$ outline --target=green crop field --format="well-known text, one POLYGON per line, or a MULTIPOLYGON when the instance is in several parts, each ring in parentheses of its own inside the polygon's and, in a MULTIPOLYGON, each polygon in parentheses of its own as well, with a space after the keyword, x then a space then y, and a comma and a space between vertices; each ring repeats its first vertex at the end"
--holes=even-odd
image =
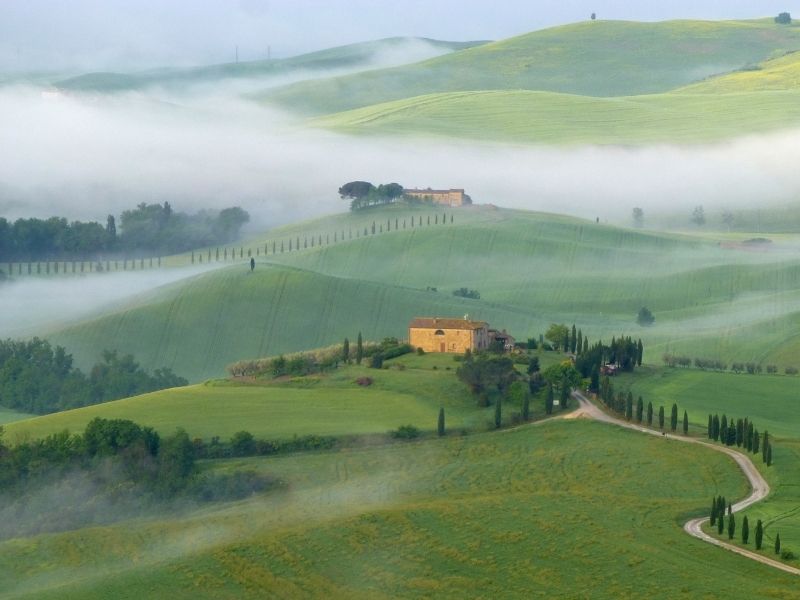
MULTIPOLYGON (((167 435, 182 427, 197 437, 208 439, 216 435, 226 440, 238 431, 246 430, 263 439, 287 439, 297 435, 332 435, 384 433, 409 423, 424 431, 435 431, 439 407, 445 408, 448 428, 454 429, 484 430, 493 422, 493 408, 477 408, 475 399, 454 374, 458 364, 451 355, 407 355, 387 362, 388 369, 377 370, 355 365, 340 368, 328 374, 259 382, 211 381, 204 384, 166 390, 126 399, 30 419, 7 425, 5 438, 11 441, 38 438, 62 431, 81 432, 89 421, 94 417, 131 419, 167 435), (358 386, 356 379, 369 376, 374 382, 368 387, 358 386)), ((555 361, 548 355, 541 363, 543 367, 555 361)), ((543 407, 532 406, 533 415, 543 412, 543 407)), ((512 409, 518 411, 519 407, 508 406, 506 413, 507 420, 512 409)))
MULTIPOLYGON (((658 362, 664 351, 683 351, 703 357, 776 362, 779 366, 794 366, 800 339, 800 271, 792 236, 776 240, 767 252, 755 253, 721 247, 711 238, 670 235, 612 227, 578 219, 547 214, 476 207, 451 212, 453 223, 402 229, 404 208, 391 207, 333 217, 326 235, 356 229, 361 237, 290 253, 259 256, 253 275, 242 265, 206 273, 136 299, 101 316, 48 334, 51 339, 68 347, 80 365, 93 365, 104 348, 133 353, 147 369, 168 366, 194 382, 223 374, 226 365, 237 360, 331 345, 362 332, 366 339, 378 340, 388 336, 405 337, 407 324, 413 316, 471 316, 508 330, 520 339, 541 334, 551 322, 575 322, 591 340, 625 334, 645 340, 647 361, 658 362), (639 307, 648 306, 656 316, 656 325, 645 329, 634 324, 639 307), (364 221, 392 222, 392 232, 363 236, 364 221), (465 286, 480 291, 480 301, 455 297, 451 291, 465 286)), ((274 233, 281 239, 301 237, 301 224, 274 233)), ((311 233, 322 236, 325 220, 306 224, 311 233)), ((269 245, 270 235, 251 243, 269 245)), ((431 220, 443 211, 429 210, 431 220)))
POLYGON ((267 92, 262 97, 264 101, 308 114, 321 115, 434 93, 488 90, 535 90, 594 96, 626 96, 665 92, 715 74, 731 71, 766 59, 783 52, 800 48, 799 28, 777 26, 770 20, 758 21, 673 21, 654 23, 611 21, 586 22, 547 29, 465 50, 412 65, 298 84, 267 92))
POLYGON ((485 42, 451 42, 421 38, 395 37, 368 42, 356 43, 282 59, 247 61, 189 68, 165 68, 133 73, 94 72, 60 80, 53 84, 60 88, 73 91, 110 93, 137 90, 151 86, 163 86, 179 90, 189 84, 210 84, 233 79, 281 77, 316 72, 322 75, 327 71, 338 69, 356 70, 369 68, 385 53, 408 51, 408 47, 413 44, 426 45, 443 53, 451 52, 480 45, 485 42))
POLYGON ((796 596, 796 579, 692 539, 683 533, 679 524, 688 516, 704 510, 711 495, 743 496, 747 485, 731 461, 718 453, 579 420, 531 426, 519 430, 352 451, 214 463, 213 469, 252 469, 287 479, 290 491, 187 515, 13 540, 0 544, 0 592, 9 597, 64 598, 133 598, 154 593, 175 598, 279 597, 388 598, 542 597, 647 598, 700 597, 757 597, 767 586, 772 597, 796 596))
POLYGON ((779 130, 800 122, 800 91, 796 88, 787 90, 721 94, 675 93, 641 96, 604 98, 522 90, 452 92, 419 96, 326 116, 312 120, 312 124, 346 133, 401 136, 459 138, 525 143, 554 144, 635 144, 712 142, 730 137, 779 130))
POLYGON ((765 538, 764 547, 771 555, 775 533, 780 532, 783 546, 792 550, 797 554, 800 549, 800 491, 797 484, 800 473, 800 435, 797 425, 800 421, 800 405, 797 401, 798 377, 782 375, 755 375, 709 372, 700 370, 645 367, 634 374, 621 376, 614 382, 623 390, 630 389, 635 396, 640 395, 656 407, 663 405, 667 413, 673 402, 688 412, 692 428, 698 435, 705 436, 708 414, 726 414, 730 418, 750 418, 760 432, 768 431, 773 440, 774 462, 772 467, 765 466, 760 455, 753 456, 753 461, 760 469, 771 485, 772 491, 768 498, 736 516, 739 529, 745 514, 749 517, 751 536, 749 548, 753 550, 753 536, 756 520, 761 519, 765 525, 765 538))

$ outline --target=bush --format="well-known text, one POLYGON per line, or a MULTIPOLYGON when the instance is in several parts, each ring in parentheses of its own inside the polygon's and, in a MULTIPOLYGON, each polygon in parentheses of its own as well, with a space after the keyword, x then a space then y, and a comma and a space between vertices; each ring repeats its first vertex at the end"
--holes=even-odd
POLYGON ((231 449, 233 456, 241 457, 254 455, 256 450, 256 445, 254 437, 250 432, 244 431, 235 433, 231 440, 231 449))
POLYGON ((359 377, 355 382, 360 386, 364 387, 368 387, 373 384, 373 379, 369 377, 359 377))
POLYGON ((383 366, 383 362, 384 358, 382 354, 376 354, 371 357, 370 364, 370 368, 377 369, 381 369, 383 366))
POLYGON ((642 307, 638 312, 636 319, 636 322, 641 326, 650 326, 655 322, 655 318, 650 309, 646 307, 642 307))
POLYGON ((766 372, 769 374, 774 374, 778 372, 778 369, 776 365, 767 365, 766 368, 766 372))
POLYGON ((423 348, 419 347, 418 349, 417 347, 416 354, 420 356, 425 355, 425 352, 423 348))
POLYGON ((792 23, 792 19, 789 12, 782 12, 777 15, 774 19, 775 23, 780 24, 785 24, 787 25, 792 23))
POLYGON ((781 559, 786 560, 794 560, 796 557, 792 551, 788 549, 782 549, 780 555, 781 559))
POLYGON ((798 371, 798 369, 794 367, 786 367, 785 370, 785 374, 788 375, 797 375, 798 371))
POLYGON ((391 436, 396 439, 407 440, 418 438, 420 434, 419 429, 412 425, 404 425, 397 428, 397 430, 390 432, 391 436))
POLYGON ((466 288, 467 287, 463 287, 453 291, 453 295, 458 297, 462 297, 472 299, 480 299, 481 296, 478 290, 474 290, 466 288))

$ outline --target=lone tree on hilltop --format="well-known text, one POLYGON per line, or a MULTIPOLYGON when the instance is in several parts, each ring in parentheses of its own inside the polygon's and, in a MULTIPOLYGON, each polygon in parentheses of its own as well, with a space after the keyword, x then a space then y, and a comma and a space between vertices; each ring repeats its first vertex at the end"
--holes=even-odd
POLYGON ((637 324, 641 326, 650 326, 655 322, 655 318, 650 309, 646 307, 642 307, 638 312, 636 320, 637 324))
POLYGON ((780 24, 785 24, 787 25, 792 23, 792 19, 789 12, 780 12, 774 19, 775 23, 780 24))
POLYGON ((594 12, 592 12, 590 18, 593 21, 595 21, 597 17, 596 13, 594 12))
POLYGON ((632 215, 633 223, 636 228, 642 228, 644 225, 644 213, 643 209, 639 207, 635 207, 632 211, 632 215))

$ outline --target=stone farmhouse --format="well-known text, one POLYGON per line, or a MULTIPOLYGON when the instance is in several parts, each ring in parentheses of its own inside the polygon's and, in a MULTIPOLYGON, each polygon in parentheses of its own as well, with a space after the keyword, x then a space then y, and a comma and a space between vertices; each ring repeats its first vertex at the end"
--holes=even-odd
POLYGON ((425 352, 434 353, 465 353, 468 349, 472 352, 488 349, 495 340, 502 341, 505 351, 511 351, 514 347, 514 338, 504 331, 500 332, 494 329, 490 329, 486 322, 470 320, 467 315, 463 318, 420 317, 413 319, 409 326, 409 344, 415 348, 422 348, 425 352))
POLYGON ((404 195, 413 198, 424 201, 430 201, 436 204, 444 205, 452 207, 458 207, 472 203, 471 198, 466 194, 464 189, 435 190, 430 188, 424 189, 404 189, 404 195))

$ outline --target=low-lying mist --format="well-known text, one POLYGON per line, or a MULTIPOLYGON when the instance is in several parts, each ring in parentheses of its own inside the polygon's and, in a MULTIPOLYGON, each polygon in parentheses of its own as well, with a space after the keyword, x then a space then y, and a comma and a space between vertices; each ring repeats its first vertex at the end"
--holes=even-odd
POLYGON ((240 98, 240 83, 196 90, 194 94, 176 96, 157 91, 119 96, 74 96, 44 97, 38 88, 7 88, 0 90, 0 113, 5 117, 0 133, 0 215, 10 218, 53 215, 99 220, 142 202, 169 202, 179 211, 240 205, 254 217, 251 228, 258 229, 303 218, 346 210, 347 204, 336 196, 338 187, 348 180, 397 181, 408 187, 464 187, 476 202, 628 222, 632 206, 644 207, 646 215, 667 207, 689 213, 694 206, 704 204, 706 211, 792 201, 800 187, 800 172, 793 166, 793 150, 800 141, 800 131, 744 138, 709 146, 607 147, 592 146, 563 148, 421 140, 348 137, 306 127, 302 120, 240 98))
POLYGON ((217 268, 196 266, 191 268, 145 270, 136 272, 117 272, 46 278, 22 276, 10 282, 0 284, 0 337, 16 337, 36 333, 41 334, 43 330, 93 315, 116 304, 163 286, 217 268))

